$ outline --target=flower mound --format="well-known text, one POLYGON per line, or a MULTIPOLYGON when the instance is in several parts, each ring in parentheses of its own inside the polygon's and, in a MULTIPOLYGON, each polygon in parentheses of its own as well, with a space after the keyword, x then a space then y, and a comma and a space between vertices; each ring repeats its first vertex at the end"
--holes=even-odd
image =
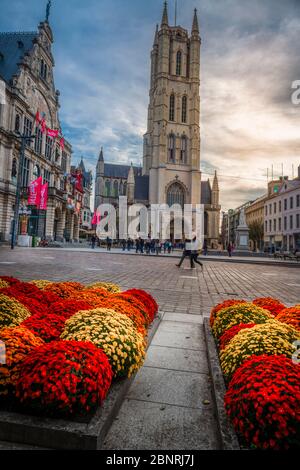
POLYGON ((31 281, 30 282, 30 283, 35 285, 37 287, 42 290, 47 286, 53 283, 51 282, 53 281, 45 280, 33 280, 31 281))
POLYGON ((247 444, 262 449, 284 449, 300 447, 300 367, 284 356, 267 356, 263 355, 253 357, 245 362, 235 373, 225 396, 225 408, 234 425, 236 431, 242 434, 247 444))
POLYGON ((220 310, 217 313, 212 329, 215 338, 219 339, 223 335, 225 331, 232 327, 241 323, 247 324, 249 323, 253 323, 257 324, 264 323, 269 320, 274 318, 270 312, 254 305, 255 304, 249 303, 245 303, 241 304, 237 304, 220 310))
POLYGON ((265 297, 263 298, 257 298, 253 300, 253 303, 258 306, 269 311, 275 316, 282 310, 285 308, 285 305, 280 302, 279 300, 269 297, 265 297))
POLYGON ((30 316, 30 312, 28 309, 15 299, 7 296, 0 293, 0 329, 4 327, 10 327, 17 326, 25 319, 30 316))
POLYGON ((223 334, 220 339, 219 344, 220 350, 221 350, 225 349, 230 342, 238 332, 244 329, 251 328, 256 325, 253 323, 249 323, 251 324, 240 324, 232 327, 223 334))
POLYGON ((44 314, 42 313, 40 314, 33 315, 25 320, 21 325, 25 327, 37 336, 41 338, 46 342, 50 342, 56 340, 58 340, 64 328, 65 322, 65 318, 61 316, 53 314, 44 314))
POLYGON ((91 309, 92 305, 86 301, 82 300, 61 299, 61 300, 52 304, 48 311, 52 314, 54 314, 63 317, 65 320, 69 318, 76 313, 81 310, 86 310, 91 309))
POLYGON ((210 323, 211 327, 213 326, 215 319, 217 313, 222 309, 235 305, 242 303, 246 303, 246 301, 244 300, 228 299, 218 304, 214 307, 212 308, 210 316, 210 323))
POLYGON ((61 338, 65 340, 90 341, 98 347, 103 349, 109 360, 115 376, 125 376, 129 377, 142 366, 145 355, 145 345, 143 337, 137 332, 133 323, 129 318, 110 309, 100 308, 94 310, 78 312, 67 321, 61 338))
POLYGON ((276 320, 290 325, 299 331, 300 331, 300 307, 290 307, 292 308, 288 308, 284 309, 277 315, 276 320))
POLYGON ((119 286, 113 283, 109 282, 96 282, 87 286, 87 288, 102 288, 107 290, 108 292, 115 293, 121 292, 121 290, 119 286))
POLYGON ((126 291, 125 290, 124 294, 129 294, 142 302, 147 310, 148 314, 152 323, 154 317, 158 310, 158 306, 154 298, 147 292, 143 290, 137 289, 130 289, 126 291))
POLYGON ((10 284, 6 281, 4 279, 0 278, 0 289, 6 288, 10 286, 10 284))
POLYGON ((6 396, 13 391, 21 369, 22 367, 22 362, 33 349, 43 344, 43 341, 24 327, 15 327, 13 328, 5 328, 0 331, 0 339, 5 345, 5 364, 0 364, 0 397, 6 396))
POLYGON ((43 292, 49 292, 57 295, 58 297, 63 298, 68 298, 72 297, 73 294, 83 289, 83 285, 79 283, 75 282, 58 282, 54 283, 54 282, 44 287, 43 292))
POLYGON ((282 355, 291 358, 296 348, 292 343, 297 340, 300 340, 300 333, 290 326, 282 324, 275 320, 271 320, 264 324, 257 325, 249 329, 242 330, 231 340, 229 344, 224 350, 220 352, 220 364, 226 379, 230 379, 232 375, 241 364, 252 355, 282 355))
POLYGON ((111 384, 112 372, 109 362, 105 354, 91 343, 72 341, 56 341, 37 348, 23 363, 16 389, 16 395, 25 408, 42 412, 46 410, 48 415, 56 415, 81 414, 92 411, 104 400, 111 384))
POLYGON ((41 303, 34 298, 29 296, 25 295, 16 288, 12 286, 8 288, 2 289, 1 293, 8 296, 9 297, 13 297, 29 310, 32 315, 47 311, 47 306, 46 308, 45 304, 41 303))

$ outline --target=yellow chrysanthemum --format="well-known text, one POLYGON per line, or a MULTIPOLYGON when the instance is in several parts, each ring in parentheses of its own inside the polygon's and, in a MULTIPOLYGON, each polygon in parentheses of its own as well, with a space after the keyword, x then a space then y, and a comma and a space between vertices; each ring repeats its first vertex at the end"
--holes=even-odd
POLYGON ((111 293, 117 293, 121 292, 121 290, 120 286, 110 282, 102 282, 98 281, 100 282, 95 282, 87 286, 87 289, 94 288, 101 288, 106 290, 111 293))
POLYGON ((31 315, 30 311, 23 305, 14 298, 11 298, 5 295, 0 294, 0 328, 17 326, 24 320, 31 315))
POLYGON ((42 290, 47 286, 53 283, 51 282, 53 281, 45 280, 33 280, 31 281, 30 282, 30 283, 35 285, 37 287, 42 290))

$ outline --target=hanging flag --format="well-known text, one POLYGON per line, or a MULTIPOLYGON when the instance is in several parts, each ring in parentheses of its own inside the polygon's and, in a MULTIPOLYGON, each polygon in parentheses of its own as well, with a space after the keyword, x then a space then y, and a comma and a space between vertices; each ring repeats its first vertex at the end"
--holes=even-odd
POLYGON ((46 132, 46 122, 44 117, 40 122, 43 134, 44 133, 46 132))
POLYGON ((35 120, 37 125, 39 125, 41 121, 41 117, 39 111, 36 112, 35 120))
POLYGON ((43 210, 47 210, 48 194, 48 183, 46 183, 41 186, 41 192, 39 208, 43 210))
POLYGON ((59 143, 62 150, 64 150, 64 138, 63 137, 61 138, 59 143))
POLYGON ((97 211, 95 211, 93 215, 92 221, 91 224, 94 225, 98 225, 100 223, 101 219, 101 214, 97 211))
POLYGON ((54 130, 47 128, 47 135, 48 137, 57 138, 58 136, 59 131, 58 130, 54 130))
POLYGON ((79 171, 76 175, 76 178, 75 189, 81 192, 83 192, 82 179, 83 177, 81 173, 79 171))
POLYGON ((42 178, 42 177, 37 178, 37 179, 30 183, 29 188, 29 194, 28 201, 28 205, 35 205, 39 208, 41 196, 42 178))

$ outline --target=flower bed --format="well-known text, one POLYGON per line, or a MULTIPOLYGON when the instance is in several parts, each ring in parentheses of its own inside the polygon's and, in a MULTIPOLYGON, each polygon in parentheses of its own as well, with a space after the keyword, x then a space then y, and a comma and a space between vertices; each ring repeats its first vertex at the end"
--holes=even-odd
POLYGON ((0 366, 0 399, 11 402, 25 411, 52 416, 72 416, 94 411, 104 400, 112 381, 119 377, 130 377, 143 365, 147 338, 147 329, 153 320, 158 309, 157 304, 150 294, 136 289, 122 293, 120 287, 111 283, 97 283, 87 287, 82 284, 73 282, 52 282, 44 280, 35 280, 29 283, 2 276, 0 287, 0 339, 6 345, 7 363, 0 366))
POLYGON ((299 307, 285 308, 283 304, 274 298, 255 299, 256 302, 221 304, 212 309, 210 323, 219 351, 219 358, 227 389, 224 400, 225 409, 238 435, 241 444, 250 448, 267 449, 283 449, 300 448, 300 363, 295 360, 297 345, 300 340, 299 321, 299 307))

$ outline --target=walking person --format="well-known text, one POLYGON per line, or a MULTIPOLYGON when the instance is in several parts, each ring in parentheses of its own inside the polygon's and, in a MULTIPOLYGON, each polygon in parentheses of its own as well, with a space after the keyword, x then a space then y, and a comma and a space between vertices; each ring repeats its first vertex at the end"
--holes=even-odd
POLYGON ((106 240, 107 242, 107 251, 111 251, 112 243, 112 239, 109 237, 108 236, 106 240))
POLYGON ((229 257, 233 256, 232 255, 232 246, 230 242, 229 243, 227 247, 227 249, 229 257))
POLYGON ((91 245, 92 249, 95 249, 96 240, 96 236, 94 235, 92 235, 91 240, 91 245))
MULTIPOLYGON (((203 270, 203 264, 198 260, 199 250, 199 241, 198 241, 196 236, 192 239, 191 246, 191 258, 194 264, 195 263, 196 263, 201 266, 202 272, 203 270)), ((192 267, 195 268, 195 267, 196 266, 192 267)))
POLYGON ((187 239, 186 238, 184 245, 182 256, 179 263, 175 265, 180 268, 185 258, 188 257, 190 260, 190 267, 193 268, 194 268, 194 263, 191 254, 191 240, 187 239))
POLYGON ((125 251, 126 247, 126 241, 124 238, 122 241, 122 251, 125 251))
POLYGON ((135 244, 136 250, 136 254, 139 252, 140 248, 140 240, 138 239, 136 239, 135 244))
POLYGON ((160 249, 160 241, 158 240, 156 240, 155 245, 155 249, 156 255, 159 255, 160 249))

